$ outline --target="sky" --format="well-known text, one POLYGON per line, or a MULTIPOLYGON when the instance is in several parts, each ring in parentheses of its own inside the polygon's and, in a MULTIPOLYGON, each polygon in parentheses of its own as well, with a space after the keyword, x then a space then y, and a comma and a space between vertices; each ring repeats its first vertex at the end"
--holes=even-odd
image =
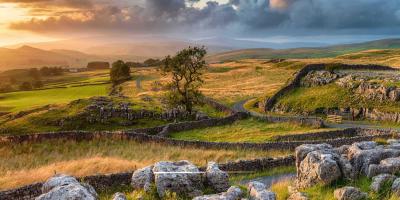
POLYGON ((354 42, 391 37, 396 37, 400 32, 400 0, 212 0, 67 0, 0 0, 0 46, 26 42, 40 42, 108 34, 141 35, 150 35, 190 39, 217 37, 231 37, 236 39, 245 40, 271 42, 300 42, 304 41, 332 43, 354 42))

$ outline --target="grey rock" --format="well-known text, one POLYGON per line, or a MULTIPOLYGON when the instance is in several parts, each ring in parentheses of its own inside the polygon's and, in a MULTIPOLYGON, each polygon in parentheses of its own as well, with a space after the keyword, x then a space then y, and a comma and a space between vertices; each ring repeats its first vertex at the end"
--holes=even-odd
POLYGON ((301 161, 300 165, 297 169, 297 177, 296 181, 297 187, 301 188, 305 188, 313 186, 318 184, 327 185, 341 178, 342 174, 340 167, 337 161, 340 157, 336 154, 332 153, 328 153, 318 150, 320 151, 315 151, 308 153, 306 157, 301 161))
POLYGON ((389 182, 393 182, 396 177, 394 175, 388 174, 380 174, 380 175, 373 177, 371 186, 370 187, 371 190, 375 192, 379 192, 384 183, 389 182))
POLYGON ((363 200, 367 199, 367 194, 363 192, 361 192, 358 188, 352 187, 345 187, 337 189, 334 192, 334 197, 338 200, 363 200))
POLYGON ((352 165, 355 171, 359 174, 368 175, 369 167, 372 164, 379 164, 381 160, 383 160, 387 158, 396 157, 400 156, 400 150, 394 149, 386 149, 381 146, 377 146, 375 142, 362 142, 358 143, 355 143, 349 147, 347 157, 352 165))
POLYGON ((73 177, 67 175, 59 174, 49 179, 44 183, 42 188, 43 194, 34 199, 37 200, 58 200, 62 199, 79 200, 94 200, 98 199, 97 194, 93 187, 87 184, 81 184, 73 177))
POLYGON ((79 184, 68 184, 70 185, 65 185, 53 188, 53 189, 48 192, 41 195, 34 200, 58 200, 62 199, 81 200, 96 200, 97 198, 93 196, 90 192, 88 192, 86 188, 79 184))
POLYGON ((229 187, 229 178, 228 173, 225 172, 219 169, 217 163, 213 162, 209 162, 207 166, 206 173, 207 184, 213 188, 216 192, 221 192, 226 191, 229 187))
POLYGON ((135 189, 144 189, 144 191, 149 191, 152 183, 154 182, 154 177, 153 172, 152 170, 153 166, 149 166, 135 171, 132 176, 131 183, 132 187, 135 189))
POLYGON ((275 200, 276 198, 276 194, 266 189, 266 187, 263 183, 255 181, 248 183, 248 189, 250 200, 275 200))
POLYGON ((400 178, 396 178, 393 182, 391 189, 392 193, 400 197, 400 178))
POLYGON ((372 177, 377 175, 380 174, 394 174, 400 172, 400 157, 397 157, 393 158, 388 158, 381 161, 380 164, 371 164, 369 167, 368 173, 368 177, 372 177))
POLYGON ((126 196, 125 195, 125 194, 118 192, 119 193, 115 193, 113 196, 113 199, 111 200, 127 200, 126 196))
POLYGON ((239 200, 243 194, 242 190, 240 188, 233 186, 232 186, 225 192, 218 194, 207 195, 196 197, 192 200, 239 200))
POLYGON ((190 197, 194 197, 202 195, 203 184, 202 181, 202 176, 198 168, 194 165, 188 161, 171 162, 163 161, 155 164, 153 168, 153 172, 155 177, 155 183, 158 193, 160 197, 164 197, 166 192, 169 191, 174 192, 178 194, 184 194, 190 197))
POLYGON ((325 85, 332 82, 338 78, 339 77, 336 73, 324 70, 319 70, 317 71, 312 71, 307 74, 302 80, 300 84, 303 86, 310 87, 325 85))
POLYGON ((56 175, 50 178, 43 184, 42 189, 42 193, 46 193, 53 189, 53 188, 66 185, 73 184, 79 184, 79 182, 74 177, 62 174, 56 174, 56 175))
POLYGON ((332 150, 333 148, 331 145, 327 144, 305 144, 298 146, 295 150, 296 161, 296 165, 297 169, 299 167, 301 162, 307 155, 309 153, 313 151, 320 150, 332 150))

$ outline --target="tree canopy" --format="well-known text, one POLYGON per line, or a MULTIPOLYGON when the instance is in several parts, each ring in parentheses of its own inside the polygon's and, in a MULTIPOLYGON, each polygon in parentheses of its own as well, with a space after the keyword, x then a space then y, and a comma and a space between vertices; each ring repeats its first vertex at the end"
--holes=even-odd
POLYGON ((110 73, 110 78, 113 83, 116 84, 120 83, 131 78, 130 73, 130 68, 124 61, 120 60, 118 60, 112 64, 112 67, 110 73))
POLYGON ((172 80, 169 84, 170 91, 167 96, 167 99, 171 107, 184 106, 186 110, 191 113, 194 105, 200 103, 200 98, 203 96, 199 89, 203 83, 202 77, 204 70, 207 66, 204 58, 207 53, 206 49, 203 47, 190 47, 180 51, 173 57, 169 56, 168 55, 164 61, 164 65, 161 66, 161 70, 166 74, 172 75, 172 80))

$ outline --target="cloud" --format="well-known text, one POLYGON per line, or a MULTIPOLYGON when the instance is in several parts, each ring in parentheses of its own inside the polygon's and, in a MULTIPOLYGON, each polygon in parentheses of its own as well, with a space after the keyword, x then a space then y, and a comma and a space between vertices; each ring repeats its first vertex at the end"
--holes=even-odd
MULTIPOLYGON (((20 30, 29 30, 37 32, 94 31, 125 31, 135 33, 159 33, 178 32, 186 34, 190 32, 206 32, 210 30, 219 30, 223 32, 234 32, 240 34, 244 32, 258 32, 263 33, 278 30, 283 30, 287 32, 292 32, 296 30, 323 30, 328 31, 358 30, 373 31, 377 29, 383 29, 397 31, 400 25, 400 1, 396 0, 284 0, 231 0, 227 3, 219 3, 215 1, 208 1, 204 7, 200 8, 190 6, 199 0, 147 0, 139 4, 128 1, 117 1, 87 0, 26 0, 23 2, 32 4, 32 10, 46 8, 45 4, 55 6, 73 7, 78 9, 66 12, 55 12, 51 17, 45 18, 35 17, 28 21, 15 22, 9 27, 20 30)), ((0 0, 0 2, 9 2, 13 0, 0 0)))

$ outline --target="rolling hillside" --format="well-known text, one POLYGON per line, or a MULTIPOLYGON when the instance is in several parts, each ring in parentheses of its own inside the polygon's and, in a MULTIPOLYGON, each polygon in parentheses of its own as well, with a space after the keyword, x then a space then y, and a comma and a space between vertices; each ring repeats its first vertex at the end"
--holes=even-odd
POLYGON ((389 49, 400 48, 400 39, 386 39, 384 40, 378 40, 369 42, 352 44, 338 45, 326 47, 312 48, 304 48, 282 49, 268 49, 264 48, 250 49, 239 50, 226 52, 212 55, 206 59, 210 62, 219 62, 236 60, 243 59, 260 59, 283 58, 318 58, 333 57, 349 53, 372 49, 389 49))
POLYGON ((87 62, 94 59, 99 59, 98 57, 90 55, 75 51, 57 50, 51 50, 49 51, 31 47, 29 46, 23 46, 16 49, 0 48, 0 53, 1 57, 0 62, 0 69, 1 71, 17 68, 27 68, 49 66, 86 66, 87 62))

